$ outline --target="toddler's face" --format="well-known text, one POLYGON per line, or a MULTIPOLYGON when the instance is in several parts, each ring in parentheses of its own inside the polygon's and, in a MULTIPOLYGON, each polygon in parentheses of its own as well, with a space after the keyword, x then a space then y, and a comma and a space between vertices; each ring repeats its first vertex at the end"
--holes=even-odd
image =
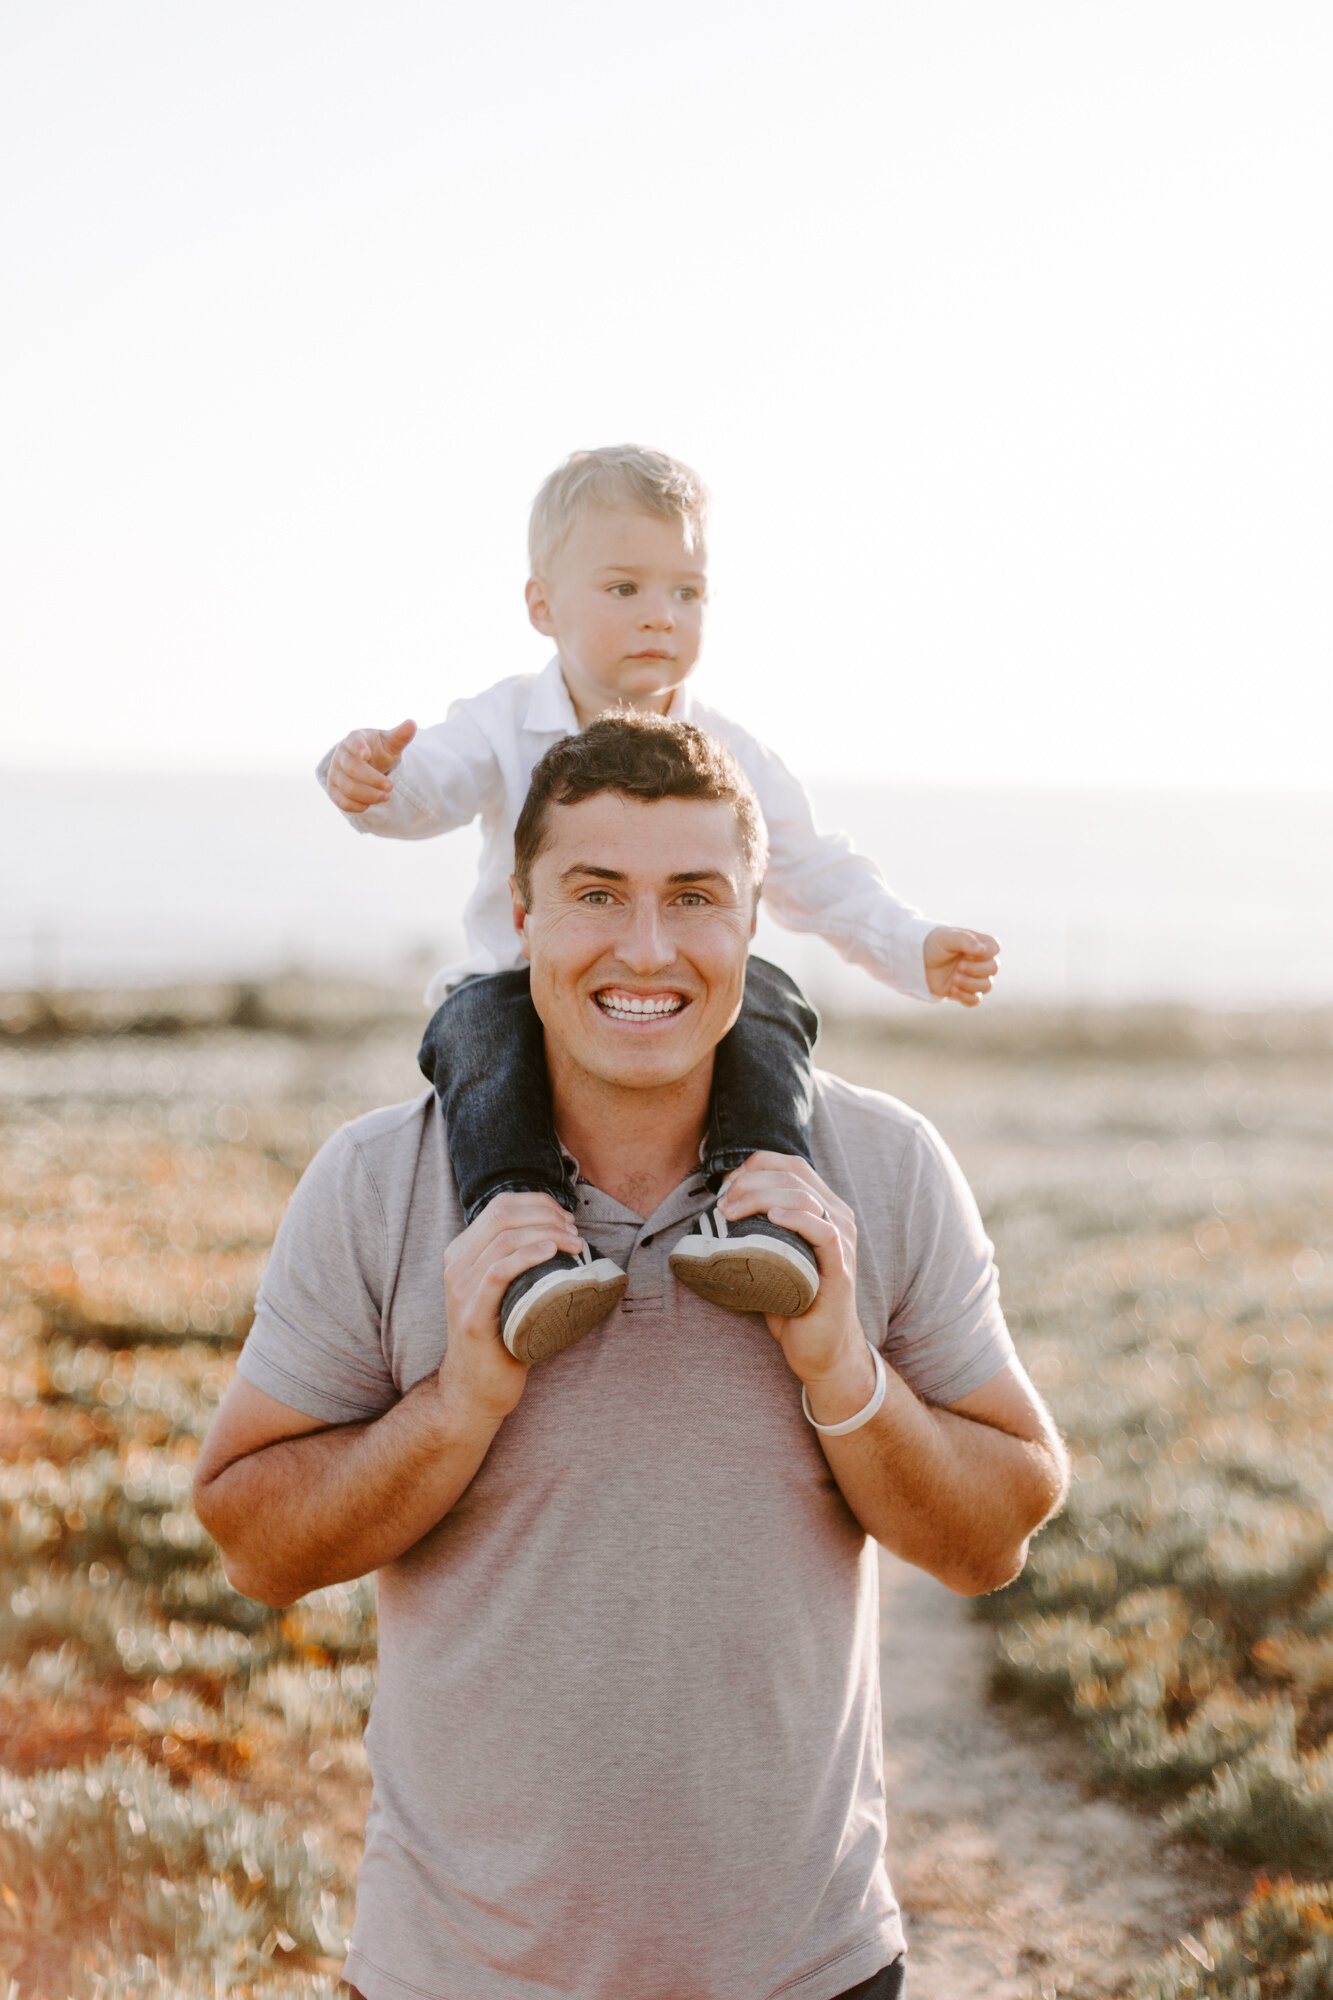
POLYGON ((597 508, 579 518, 546 577, 530 579, 526 592, 533 626, 556 641, 565 678, 582 723, 624 701, 638 709, 665 711, 672 692, 694 668, 702 644, 706 589, 705 555, 686 547, 683 523, 637 512, 597 508))

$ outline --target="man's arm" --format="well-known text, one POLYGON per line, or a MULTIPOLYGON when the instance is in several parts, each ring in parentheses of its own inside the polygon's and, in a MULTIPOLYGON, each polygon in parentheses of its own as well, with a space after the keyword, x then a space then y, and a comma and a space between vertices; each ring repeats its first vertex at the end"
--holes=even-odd
MULTIPOLYGON (((972 1394, 945 1408, 923 1403, 891 1368, 884 1404, 872 1422, 844 1437, 820 1437, 827 1461, 849 1506, 867 1532, 902 1559, 924 1569, 959 1594, 976 1595, 1002 1587, 1022 1571, 1031 1534, 1064 1502, 1068 1468, 1063 1447, 1044 1408, 1019 1363, 1011 1358, 997 1375, 972 1394)), ((865 1380, 865 1356, 857 1356, 861 1368, 807 1388, 811 1409, 819 1423, 839 1423, 869 1402, 875 1379, 865 1380)))
MULTIPOLYGON (((1067 1488, 1067 1457, 1049 1415, 1017 1361, 1010 1359, 989 1381, 948 1407, 929 1405, 889 1366, 883 1405, 870 1421, 844 1437, 819 1436, 828 1464, 851 1510, 869 1535, 959 1593, 973 1596, 1001 1587, 1021 1571, 1030 1535, 1061 1505, 1067 1488)), ((805 1237, 816 1251, 821 1286, 812 1309, 796 1320, 768 1316, 768 1326, 804 1389, 817 1424, 841 1424, 871 1402, 878 1377, 855 1302, 856 1224, 852 1210, 803 1161, 760 1152, 736 1174, 718 1204, 729 1220, 765 1210, 772 1221, 805 1237)))
POLYGON ((547 1195, 498 1196, 445 1253, 445 1288, 449 1343, 439 1371, 414 1387, 383 1415, 365 1424, 325 1427, 238 1377, 223 1400, 202 1449, 195 1478, 195 1510, 219 1546, 227 1579, 243 1594, 279 1608, 312 1590, 367 1573, 405 1553, 443 1518, 472 1481, 495 1434, 522 1394, 528 1370, 509 1355, 499 1337, 497 1313, 511 1279, 562 1249, 576 1255, 581 1245, 570 1217, 547 1195))

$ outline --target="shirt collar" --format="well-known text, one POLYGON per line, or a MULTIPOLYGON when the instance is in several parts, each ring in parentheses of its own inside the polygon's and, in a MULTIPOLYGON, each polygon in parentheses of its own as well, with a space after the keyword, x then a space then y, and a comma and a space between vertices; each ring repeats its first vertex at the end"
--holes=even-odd
POLYGON ((572 701, 564 681, 557 655, 537 677, 531 689, 523 726, 527 731, 538 734, 571 735, 579 733, 579 725, 572 701))
MULTIPOLYGON (((523 725, 529 733, 563 736, 580 733, 578 719, 561 671, 559 657, 554 657, 536 678, 531 689, 523 725)), ((692 720, 694 704, 690 682, 686 681, 674 690, 666 713, 670 720, 686 723, 692 720)))

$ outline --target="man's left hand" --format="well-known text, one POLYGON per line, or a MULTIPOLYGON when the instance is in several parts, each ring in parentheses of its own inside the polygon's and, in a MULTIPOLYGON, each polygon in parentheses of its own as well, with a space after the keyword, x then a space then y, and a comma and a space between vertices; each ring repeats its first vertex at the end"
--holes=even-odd
POLYGON ((820 1273, 820 1289, 810 1309, 798 1319, 766 1315, 766 1322, 792 1370, 806 1388, 812 1412, 819 1423, 840 1423, 864 1407, 874 1392, 876 1374, 856 1304, 856 1223, 853 1211, 802 1158, 757 1151, 730 1178, 717 1206, 728 1222, 763 1212, 778 1226, 801 1236, 812 1247, 820 1273))

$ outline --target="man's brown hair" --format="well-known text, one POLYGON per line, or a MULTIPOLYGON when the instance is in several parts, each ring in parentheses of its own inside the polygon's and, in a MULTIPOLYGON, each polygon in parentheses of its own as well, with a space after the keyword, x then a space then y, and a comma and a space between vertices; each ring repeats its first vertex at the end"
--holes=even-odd
POLYGON ((650 802, 670 798, 725 802, 734 812, 742 857, 754 876, 757 895, 767 861, 767 834, 755 794, 731 751, 693 725, 654 715, 629 711, 600 717, 582 732, 553 744, 534 769, 529 790, 514 831, 515 875, 524 906, 530 905, 531 871, 545 843, 546 808, 552 804, 576 804, 605 792, 650 802))

